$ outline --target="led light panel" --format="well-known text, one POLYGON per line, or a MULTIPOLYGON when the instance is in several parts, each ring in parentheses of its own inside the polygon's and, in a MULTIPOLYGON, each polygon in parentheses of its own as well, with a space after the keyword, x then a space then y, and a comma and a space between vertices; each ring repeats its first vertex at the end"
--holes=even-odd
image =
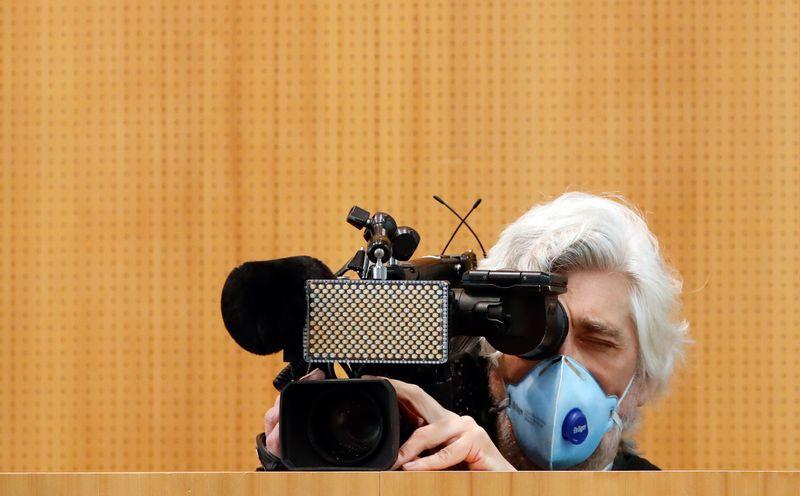
POLYGON ((336 279, 332 280, 310 280, 305 284, 308 307, 307 323, 304 335, 304 357, 309 362, 400 363, 426 364, 443 363, 447 361, 448 283, 444 281, 393 281, 336 279))

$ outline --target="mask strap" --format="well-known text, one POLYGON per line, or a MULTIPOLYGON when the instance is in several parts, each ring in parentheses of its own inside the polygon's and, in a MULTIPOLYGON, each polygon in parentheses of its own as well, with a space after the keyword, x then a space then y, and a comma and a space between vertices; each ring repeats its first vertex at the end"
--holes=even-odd
POLYGON ((623 393, 618 401, 620 405, 624 399, 629 391, 629 390, 633 383, 636 374, 635 371, 628 383, 623 393))
POLYGON ((617 404, 614 408, 611 413, 611 418, 614 423, 622 430, 623 426, 622 421, 618 413, 618 408, 626 396, 629 390, 633 383, 636 373, 634 372, 625 389, 623 393, 617 402, 617 404))
POLYGON ((510 400, 508 396, 507 396, 502 400, 497 404, 497 405, 490 408, 489 411, 491 413, 499 413, 506 409, 509 405, 510 404, 510 400))

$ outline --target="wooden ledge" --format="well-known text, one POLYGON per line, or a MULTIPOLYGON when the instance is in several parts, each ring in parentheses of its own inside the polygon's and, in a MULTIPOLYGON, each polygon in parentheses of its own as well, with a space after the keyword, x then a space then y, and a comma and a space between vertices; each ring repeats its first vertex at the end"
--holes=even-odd
POLYGON ((245 472, 167 472, 145 473, 0 473, 0 494, 22 496, 81 495, 106 496, 150 495, 233 496, 293 495, 304 496, 412 495, 461 496, 476 494, 504 495, 575 494, 666 494, 714 495, 723 494, 741 494, 800 495, 800 471, 664 471, 660 472, 521 472, 511 473, 447 472, 414 473, 404 472, 291 472, 269 473, 245 472))

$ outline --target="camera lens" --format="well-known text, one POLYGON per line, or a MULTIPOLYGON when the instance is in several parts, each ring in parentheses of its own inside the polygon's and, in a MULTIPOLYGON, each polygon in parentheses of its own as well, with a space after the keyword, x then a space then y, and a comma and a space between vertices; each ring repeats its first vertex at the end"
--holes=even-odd
POLYGON ((320 456, 333 465, 341 466, 354 465, 364 461, 379 447, 384 435, 384 416, 374 399, 359 387, 329 387, 320 395, 310 408, 308 422, 308 434, 310 443, 320 456))

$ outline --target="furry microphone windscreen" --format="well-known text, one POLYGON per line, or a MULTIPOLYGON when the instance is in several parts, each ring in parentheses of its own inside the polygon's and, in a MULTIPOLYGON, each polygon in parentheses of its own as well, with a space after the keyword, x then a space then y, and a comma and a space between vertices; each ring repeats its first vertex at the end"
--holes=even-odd
POLYGON ((247 262, 232 270, 223 287, 221 298, 222 317, 227 330, 236 343, 249 352, 260 355, 272 354, 281 350, 299 351, 302 347, 302 335, 306 314, 305 280, 310 279, 334 279, 332 271, 321 261, 307 256, 297 256, 274 260, 247 262))

